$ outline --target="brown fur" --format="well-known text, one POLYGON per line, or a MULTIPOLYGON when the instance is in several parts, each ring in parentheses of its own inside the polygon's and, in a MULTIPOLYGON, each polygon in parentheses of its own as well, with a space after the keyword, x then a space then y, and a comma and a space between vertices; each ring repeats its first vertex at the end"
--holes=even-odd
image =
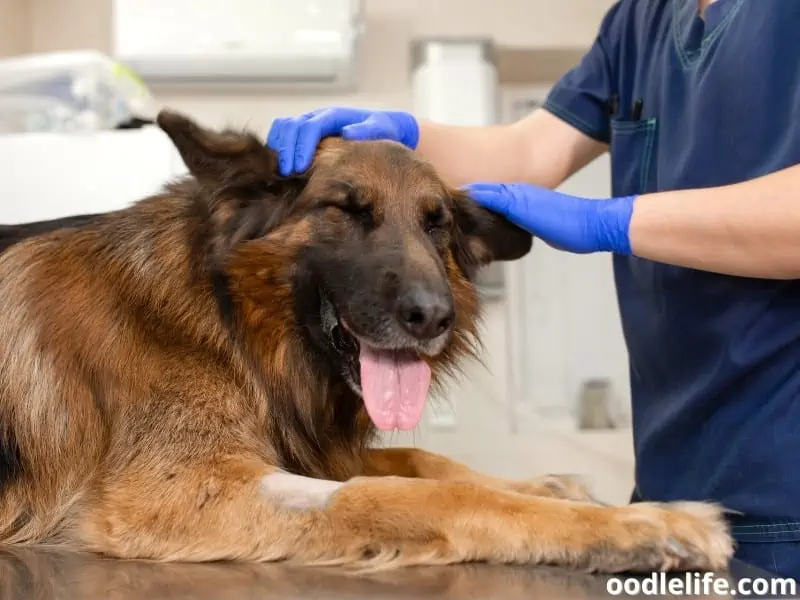
POLYGON ((443 268, 457 314, 451 339, 441 353, 425 357, 440 377, 474 348, 479 312, 473 272, 485 263, 526 253, 531 237, 444 185, 430 166, 402 147, 385 142, 325 141, 308 175, 279 178, 275 157, 254 135, 208 131, 175 113, 163 112, 158 121, 180 151, 192 175, 126 210, 53 224, 0 230, 0 298, 0 544, 56 544, 118 557, 167 561, 254 560, 383 568, 474 561, 556 564, 605 571, 725 567, 732 545, 718 507, 696 503, 604 507, 593 502, 579 482, 554 475, 519 483, 481 475, 448 459, 413 449, 371 449, 375 430, 359 398, 312 353, 296 317, 303 298, 296 291, 304 255, 322 244, 359 238, 356 215, 363 214, 396 237, 377 240, 371 253, 381 259, 393 242, 405 261, 432 277, 443 268), (290 502, 312 482, 268 476, 289 473, 343 484, 317 505, 295 506, 290 502), (270 486, 278 480, 288 485, 288 502, 270 486), (422 221, 432 234, 422 237, 422 221))

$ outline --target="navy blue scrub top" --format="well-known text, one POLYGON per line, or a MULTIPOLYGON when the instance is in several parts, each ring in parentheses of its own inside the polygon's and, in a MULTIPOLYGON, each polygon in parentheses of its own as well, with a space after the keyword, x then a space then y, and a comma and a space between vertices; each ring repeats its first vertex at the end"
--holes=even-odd
MULTIPOLYGON (((629 353, 633 409, 637 497, 645 500, 712 499, 745 514, 733 531, 739 542, 794 542, 796 576, 800 576, 800 422, 800 281, 773 281, 725 276, 615 255, 614 268, 624 333, 629 353)), ((595 139, 610 144, 614 197, 738 183, 800 163, 800 0, 716 0, 700 19, 696 0, 621 0, 608 11, 592 49, 552 90, 545 108, 595 139)))

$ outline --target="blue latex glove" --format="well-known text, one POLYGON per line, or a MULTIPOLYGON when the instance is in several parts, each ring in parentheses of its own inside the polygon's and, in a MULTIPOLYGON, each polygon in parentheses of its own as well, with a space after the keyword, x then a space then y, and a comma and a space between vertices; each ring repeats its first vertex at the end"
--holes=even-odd
POLYGON ((409 113, 393 111, 374 111, 365 109, 341 107, 333 107, 313 111, 296 117, 276 119, 272 124, 267 140, 267 145, 279 154, 279 171, 284 176, 303 172, 309 168, 319 143, 323 138, 330 136, 340 136, 349 140, 371 140, 384 139, 396 141, 414 150, 419 140, 419 127, 415 118, 409 113))
POLYGON ((464 187, 465 191, 480 205, 501 215, 553 247, 575 253, 611 252, 623 255, 631 255, 630 239, 628 234, 635 196, 596 200, 576 197, 526 184, 477 183, 464 187))

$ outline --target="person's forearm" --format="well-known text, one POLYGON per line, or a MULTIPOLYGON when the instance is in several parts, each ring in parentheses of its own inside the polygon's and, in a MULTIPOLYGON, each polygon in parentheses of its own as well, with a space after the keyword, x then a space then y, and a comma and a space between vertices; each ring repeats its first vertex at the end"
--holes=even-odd
POLYGON ((430 162, 452 186, 460 186, 478 181, 524 182, 554 189, 574 173, 605 151, 605 146, 587 137, 550 113, 540 109, 515 124, 484 127, 458 127, 420 120, 420 136, 417 152, 430 162))
POLYGON ((714 188, 666 192, 640 196, 635 200, 629 231, 631 249, 636 256, 675 265, 738 276, 777 279, 800 279, 800 164, 779 172, 740 184, 714 188))
POLYGON ((522 169, 517 158, 508 148, 519 143, 511 126, 467 127, 447 125, 428 121, 419 121, 420 140, 416 150, 420 155, 431 163, 448 183, 454 186, 460 186, 473 180, 486 179, 501 181, 512 180, 522 175, 522 169), (514 157, 510 161, 507 157, 514 157))

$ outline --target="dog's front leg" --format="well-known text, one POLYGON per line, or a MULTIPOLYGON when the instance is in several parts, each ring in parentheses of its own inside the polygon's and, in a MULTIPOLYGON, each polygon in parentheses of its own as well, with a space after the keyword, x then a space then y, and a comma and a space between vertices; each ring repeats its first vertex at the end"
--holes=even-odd
POLYGON ((364 456, 364 474, 370 476, 395 476, 452 481, 472 482, 490 487, 518 492, 528 495, 597 503, 579 477, 567 475, 545 475, 524 481, 507 480, 477 472, 463 464, 438 454, 414 448, 388 448, 386 449, 369 449, 364 456))
POLYGON ((120 557, 191 561, 230 560, 287 561, 299 564, 334 564, 370 568, 480 561, 527 564, 551 564, 605 572, 642 571, 676 568, 693 570, 723 569, 731 553, 731 542, 717 507, 696 503, 657 505, 644 503, 620 507, 604 507, 502 491, 469 482, 391 477, 359 477, 345 482, 323 481, 283 472, 254 459, 231 457, 215 461, 197 460, 180 468, 154 469, 155 463, 142 463, 142 470, 119 473, 97 493, 79 516, 72 533, 82 547, 120 557))

